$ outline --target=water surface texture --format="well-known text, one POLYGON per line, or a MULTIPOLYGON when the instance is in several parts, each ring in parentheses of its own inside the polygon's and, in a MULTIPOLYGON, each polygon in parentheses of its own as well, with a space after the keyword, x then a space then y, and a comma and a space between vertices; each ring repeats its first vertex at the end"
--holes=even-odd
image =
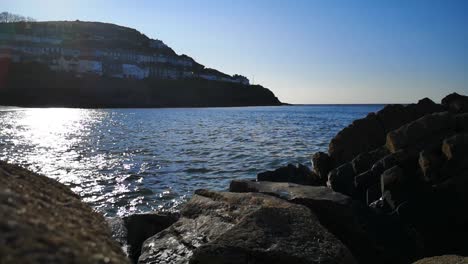
POLYGON ((339 130, 348 125, 355 119, 364 117, 368 113, 381 109, 382 105, 362 106, 295 106, 227 108, 167 109, 100 109, 22 108, 0 107, 0 160, 18 164, 66 184, 97 210, 108 216, 128 214, 153 210, 174 208, 190 196, 195 189, 202 188, 225 190, 233 178, 254 178, 257 173, 291 163, 301 163, 311 166, 310 155, 317 151, 326 151, 329 141, 339 130))

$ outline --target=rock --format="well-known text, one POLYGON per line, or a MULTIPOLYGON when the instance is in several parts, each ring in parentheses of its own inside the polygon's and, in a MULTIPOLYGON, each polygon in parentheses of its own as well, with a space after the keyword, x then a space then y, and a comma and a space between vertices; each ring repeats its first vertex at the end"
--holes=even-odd
POLYGON ((272 196, 255 193, 243 193, 213 192, 205 190, 197 190, 192 198, 181 211, 181 218, 173 225, 145 241, 142 250, 138 263, 279 263, 356 263, 348 249, 322 226, 315 215, 304 206, 293 204, 272 196))
POLYGON ((329 145, 329 155, 337 166, 341 165, 346 162, 351 161, 357 154, 377 148, 385 143, 385 132, 381 124, 374 113, 370 113, 366 118, 356 120, 349 126, 340 131, 331 141, 329 145))
POLYGON ((436 104, 429 99, 426 98, 421 100, 416 104, 411 104, 406 106, 398 105, 388 105, 375 114, 371 113, 367 117, 355 121, 349 126, 340 131, 331 141, 329 147, 329 152, 330 156, 335 162, 337 166, 349 161, 359 154, 373 150, 385 144, 387 133, 400 127, 425 115, 443 111, 445 109, 440 105, 436 104))
POLYGON ((275 196, 286 200, 289 202, 299 204, 306 206, 317 215, 320 223, 344 243, 351 251, 359 263, 406 263, 412 258, 416 251, 413 246, 405 245, 405 247, 414 251, 411 253, 404 250, 394 248, 401 246, 397 244, 391 246, 388 242, 404 238, 406 242, 411 241, 397 223, 390 220, 385 220, 374 214, 364 206, 354 201, 348 196, 335 192, 326 187, 308 186, 299 185, 291 183, 257 182, 245 180, 235 180, 231 182, 230 191, 241 192, 259 192, 275 196), (398 256, 393 254, 391 249, 400 252, 398 256), (392 229, 391 234, 386 233, 389 228, 392 229), (407 253, 403 255, 403 251, 407 253))
POLYGON ((408 185, 408 180, 402 168, 398 166, 394 166, 384 172, 381 176, 381 191, 383 200, 388 203, 393 210, 399 205, 407 199, 408 188, 407 183, 408 185))
POLYGON ((456 128, 457 132, 468 132, 468 113, 463 113, 465 114, 459 114, 455 116, 456 128))
POLYGON ((444 98, 443 98, 441 103, 450 111, 456 113, 464 113, 468 112, 468 96, 466 96, 460 95, 456 93, 451 93, 453 94, 448 95, 444 98))
POLYGON ((422 181, 430 183, 435 183, 439 180, 440 176, 440 171, 442 167, 444 160, 442 153, 439 148, 428 148, 420 152, 419 157, 418 163, 422 174, 422 181))
POLYGON ((0 263, 110 263, 130 263, 116 241, 111 238, 111 234, 104 218, 87 205, 81 202, 78 196, 71 191, 65 186, 49 178, 31 172, 16 166, 0 161, 0 263))
POLYGON ((141 247, 144 241, 148 238, 167 228, 178 220, 178 214, 168 213, 153 213, 151 214, 137 214, 128 216, 123 218, 127 231, 127 242, 130 247, 129 254, 130 259, 135 263, 137 262, 141 252, 141 247))
POLYGON ((328 179, 328 174, 333 167, 333 163, 329 155, 323 152, 316 152, 312 157, 312 162, 315 174, 318 175, 319 179, 324 185, 328 179))
POLYGON ((447 159, 449 160, 456 159, 461 159, 468 156, 468 134, 458 134, 444 140, 442 146, 442 151, 447 159))
POLYGON ((320 185, 320 181, 319 177, 306 166, 299 163, 297 167, 292 164, 288 164, 287 166, 279 168, 273 171, 268 171, 257 174, 257 180, 260 181, 286 182, 291 182, 300 184, 311 185, 320 185))
POLYGON ((123 252, 125 253, 128 258, 129 254, 129 246, 127 240, 127 238, 128 232, 123 219, 119 217, 109 217, 107 218, 106 219, 107 223, 111 231, 112 238, 119 243, 121 247, 123 252))
POLYGON ((399 128, 399 129, 389 132, 387 136, 386 146, 389 151, 393 153, 404 148, 424 145, 424 142, 433 142, 440 138, 455 132, 456 125, 454 116, 446 111, 441 113, 437 113, 425 116, 399 128))
POLYGON ((415 262, 413 263, 416 264, 468 264, 468 257, 453 255, 443 255, 441 256, 435 256, 422 259, 415 262))
POLYGON ((353 196, 355 191, 354 180, 355 172, 354 174, 353 166, 349 163, 345 163, 339 167, 334 169, 329 173, 328 177, 327 186, 331 188, 335 191, 351 196, 353 196))
POLYGON ((386 148, 382 147, 377 149, 370 152, 364 152, 360 154, 351 161, 352 166, 354 171, 356 175, 368 171, 372 166, 374 164, 379 160, 386 156, 386 155, 390 154, 386 148))

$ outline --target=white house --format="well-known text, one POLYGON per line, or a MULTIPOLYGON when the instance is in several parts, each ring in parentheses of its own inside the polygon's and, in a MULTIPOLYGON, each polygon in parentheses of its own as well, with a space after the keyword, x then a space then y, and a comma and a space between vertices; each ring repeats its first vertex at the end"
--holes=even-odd
POLYGON ((148 77, 149 75, 149 69, 147 68, 141 68, 136 65, 132 64, 122 64, 123 73, 124 77, 138 79, 143 79, 148 77))
POLYGON ((78 61, 78 65, 77 72, 82 73, 87 73, 99 75, 102 75, 102 63, 99 61, 93 60, 86 58, 85 59, 81 59, 78 61))

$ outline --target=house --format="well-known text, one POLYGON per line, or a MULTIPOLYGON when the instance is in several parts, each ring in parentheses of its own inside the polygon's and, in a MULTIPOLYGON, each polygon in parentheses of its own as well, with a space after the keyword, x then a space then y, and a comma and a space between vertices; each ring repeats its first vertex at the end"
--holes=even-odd
POLYGON ((52 70, 56 71, 71 72, 78 72, 79 66, 79 61, 77 58, 68 56, 62 56, 49 65, 51 69, 52 70))
POLYGON ((143 79, 148 77, 149 75, 149 69, 147 68, 140 68, 139 66, 132 64, 122 64, 123 76, 127 78, 138 79, 143 79))
POLYGON ((102 69, 102 63, 90 57, 80 57, 78 64, 77 72, 82 73, 95 74, 101 76, 103 72, 102 69))
POLYGON ((235 74, 233 77, 233 79, 234 81, 244 85, 250 85, 250 82, 248 78, 244 76, 235 74))

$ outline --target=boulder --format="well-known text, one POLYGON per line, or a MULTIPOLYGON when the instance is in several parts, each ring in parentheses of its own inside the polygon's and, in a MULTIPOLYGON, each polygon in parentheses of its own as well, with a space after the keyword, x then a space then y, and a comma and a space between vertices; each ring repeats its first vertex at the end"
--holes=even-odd
POLYGON ((108 220, 114 237, 123 247, 126 251, 130 259, 135 263, 136 263, 141 252, 141 246, 146 239, 154 235, 168 227, 178 220, 178 214, 174 213, 156 213, 140 214, 136 214, 124 217, 124 218, 115 217, 108 220))
POLYGON ((457 132, 468 132, 468 113, 463 113, 465 114, 459 114, 455 116, 456 128, 457 132))
POLYGON ((450 111, 456 113, 464 113, 468 112, 468 96, 466 96, 460 95, 456 93, 451 93, 453 94, 448 95, 444 98, 443 98, 441 102, 443 106, 444 106, 450 111))
POLYGON ((345 244, 359 263, 406 263, 413 258, 417 251, 410 243, 405 244, 406 249, 400 248, 401 244, 393 244, 394 241, 403 240, 408 242, 413 240, 408 237, 404 228, 396 222, 389 219, 383 219, 358 202, 353 201, 350 197, 333 191, 328 188, 321 186, 306 186, 289 183, 263 182, 256 182, 245 180, 235 180, 231 182, 230 191, 239 192, 258 192, 275 196, 286 200, 289 202, 303 205, 309 208, 318 218, 321 224, 331 232, 345 244), (399 252, 399 254, 394 254, 394 252, 399 252))
POLYGON ((351 162, 354 171, 356 175, 360 174, 369 170, 376 162, 384 157, 389 154, 390 154, 388 151, 385 147, 381 147, 369 152, 364 152, 355 157, 351 162))
POLYGON ((16 166, 0 161, 0 263, 130 263, 118 244, 112 239, 110 231, 103 216, 95 212, 87 205, 80 201, 79 197, 65 186, 52 179, 31 172, 16 166))
POLYGON ((319 178, 321 182, 325 185, 325 184, 328 179, 328 174, 333 167, 333 163, 329 155, 323 152, 316 152, 312 157, 312 159, 313 169, 315 173, 319 178))
POLYGON ((339 132, 331 141, 329 145, 329 154, 336 166, 342 165, 344 163, 352 160, 357 154, 377 148, 385 143, 385 132, 382 125, 375 114, 371 113, 365 118, 356 120, 350 125, 339 132))
POLYGON ((382 196, 383 200, 388 203, 392 209, 396 209, 398 205, 405 201, 407 198, 407 183, 408 181, 406 177, 402 168, 398 166, 394 166, 384 172, 381 176, 381 185, 380 183, 382 196))
POLYGON ((421 171, 421 177, 424 182, 432 183, 436 183, 441 177, 440 175, 440 171, 444 162, 445 161, 441 151, 439 146, 439 148, 427 148, 421 151, 419 155, 419 159, 418 161, 419 167, 421 171))
POLYGON ((453 255, 443 255, 441 256, 435 256, 422 259, 418 260, 412 264, 468 264, 468 257, 453 255))
POLYGON ((288 164, 287 166, 279 168, 273 171, 268 171, 257 174, 257 180, 260 181, 286 182, 291 182, 300 184, 311 185, 321 185, 321 181, 317 175, 313 172, 306 166, 299 164, 296 166, 292 164, 288 164))
POLYGON ((442 151, 447 159, 448 160, 460 159, 464 158, 468 156, 468 133, 466 134, 458 134, 444 140, 442 146, 442 151))
POLYGON ((408 124, 403 126, 396 130, 392 131, 387 134, 386 145, 389 151, 393 153, 401 149, 410 147, 418 149, 424 146, 428 142, 433 142, 450 134, 455 132, 456 126, 454 116, 447 112, 442 112, 433 114, 427 115, 408 124))
POLYGON ((334 191, 342 193, 353 197, 355 191, 354 180, 355 174, 351 163, 345 163, 337 168, 333 169, 328 176, 327 186, 334 190, 334 191))
POLYGON ((256 193, 245 193, 213 192, 205 190, 197 190, 192 198, 181 210, 181 218, 173 225, 145 241, 142 250, 138 263, 272 263, 356 263, 354 258, 346 247, 320 224, 316 216, 304 206, 293 204, 272 196, 256 193))

